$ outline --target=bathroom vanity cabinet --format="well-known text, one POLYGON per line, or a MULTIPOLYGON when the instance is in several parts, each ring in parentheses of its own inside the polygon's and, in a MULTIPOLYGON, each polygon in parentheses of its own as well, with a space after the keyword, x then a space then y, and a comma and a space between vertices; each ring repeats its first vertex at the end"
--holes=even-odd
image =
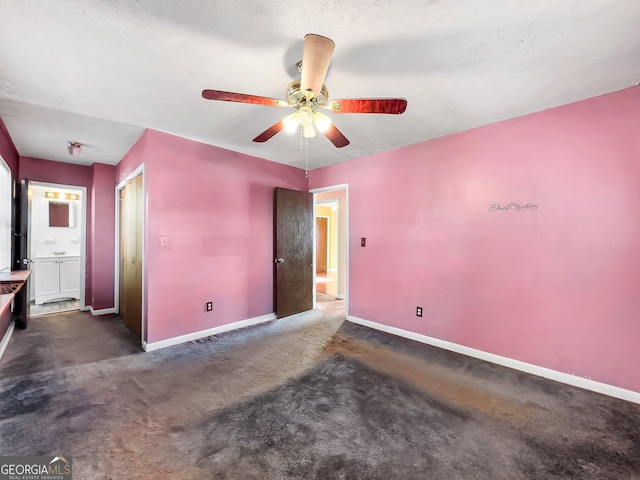
POLYGON ((67 299, 67 298, 78 299, 80 295, 80 256, 54 256, 52 257, 39 257, 34 259, 32 268, 33 272, 34 292, 35 305, 39 305, 49 301, 67 299))

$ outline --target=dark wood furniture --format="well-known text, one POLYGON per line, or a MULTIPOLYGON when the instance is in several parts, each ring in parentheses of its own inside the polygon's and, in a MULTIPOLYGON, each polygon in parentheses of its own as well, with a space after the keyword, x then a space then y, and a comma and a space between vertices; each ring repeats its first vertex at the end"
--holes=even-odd
POLYGON ((12 319, 11 304, 15 294, 10 294, 0 294, 0 340, 3 339, 8 329, 12 319))
MULTIPOLYGON (((15 327, 23 329, 27 327, 28 315, 28 281, 31 271, 29 270, 19 270, 10 272, 0 272, 0 298, 6 295, 13 296, 14 301, 14 307, 13 318, 15 322, 15 327)), ((12 297, 1 301, 7 302, 2 311, 3 313, 2 318, 5 318, 5 306, 8 310, 12 297)), ((0 338, 5 335, 6 329, 0 324, 0 338)))

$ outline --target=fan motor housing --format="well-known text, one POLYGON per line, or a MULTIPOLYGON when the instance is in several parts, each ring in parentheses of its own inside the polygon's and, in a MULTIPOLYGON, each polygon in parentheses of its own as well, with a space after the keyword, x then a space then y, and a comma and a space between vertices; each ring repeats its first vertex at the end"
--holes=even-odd
MULTIPOLYGON (((293 106, 297 106, 302 103, 306 103, 306 97, 300 88, 301 80, 293 80, 287 87, 285 95, 288 103, 293 106)), ((323 84, 320 92, 312 101, 320 105, 324 105, 327 103, 329 96, 328 88, 323 84)))

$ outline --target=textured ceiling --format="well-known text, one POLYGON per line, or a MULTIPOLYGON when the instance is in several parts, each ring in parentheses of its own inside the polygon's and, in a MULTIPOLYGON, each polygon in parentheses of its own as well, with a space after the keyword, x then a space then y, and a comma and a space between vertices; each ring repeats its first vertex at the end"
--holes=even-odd
POLYGON ((310 168, 352 159, 637 85, 640 76, 640 2, 634 0, 427 0, 292 1, 265 2, 256 0, 78 0, 74 1, 4 0, 0 3, 0 114, 21 155, 69 162, 117 164, 146 127, 278 162, 304 167, 305 159, 299 135, 282 132, 262 145, 250 140, 291 111, 260 106, 203 100, 202 89, 217 89, 281 98, 288 83, 299 76, 294 65, 301 59, 304 34, 315 33, 330 37, 337 45, 325 83, 332 98, 405 96, 409 105, 404 115, 331 115, 338 128, 352 141, 349 146, 337 150, 324 136, 309 140, 308 159, 310 168), (69 157, 66 148, 70 140, 86 144, 82 157, 69 157))

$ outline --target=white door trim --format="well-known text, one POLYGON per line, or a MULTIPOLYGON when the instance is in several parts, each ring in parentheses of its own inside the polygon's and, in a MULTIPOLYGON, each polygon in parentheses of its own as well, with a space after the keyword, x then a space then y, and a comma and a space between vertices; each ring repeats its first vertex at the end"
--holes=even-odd
MULTIPOLYGON (((82 207, 81 223, 80 228, 80 270, 82 273, 80 279, 80 290, 79 309, 83 311, 88 309, 86 305, 85 291, 86 269, 86 256, 87 218, 87 187, 67 184, 61 184, 45 182, 31 181, 29 185, 46 188, 54 188, 80 192, 80 203, 82 207)), ((28 233, 30 237, 27 241, 32 242, 31 231, 28 233)), ((29 290, 28 295, 29 303, 31 300, 31 293, 29 290)), ((28 213, 31 217, 32 212, 28 213)))

